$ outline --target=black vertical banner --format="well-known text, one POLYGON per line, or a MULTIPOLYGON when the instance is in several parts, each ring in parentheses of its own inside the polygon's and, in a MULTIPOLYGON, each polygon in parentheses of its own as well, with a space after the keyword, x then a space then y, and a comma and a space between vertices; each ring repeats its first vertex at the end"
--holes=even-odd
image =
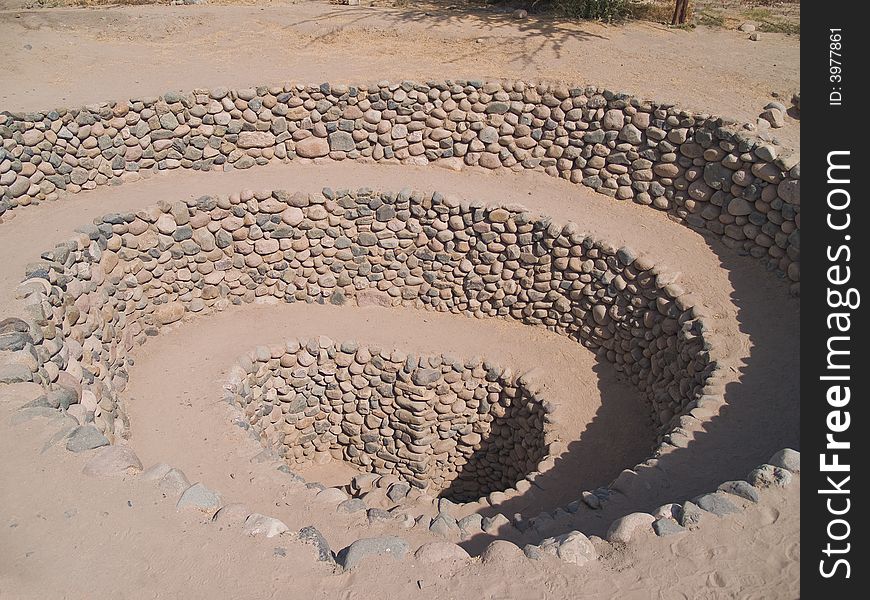
POLYGON ((802 4, 801 61, 802 94, 801 127, 802 214, 801 249, 801 383, 802 471, 801 480, 801 582, 803 598, 865 598, 868 575, 864 496, 868 485, 866 438, 870 435, 867 412, 867 352, 861 352, 867 342, 864 292, 870 246, 870 225, 863 182, 867 161, 865 137, 867 133, 865 84, 870 46, 859 2, 810 3, 802 4))

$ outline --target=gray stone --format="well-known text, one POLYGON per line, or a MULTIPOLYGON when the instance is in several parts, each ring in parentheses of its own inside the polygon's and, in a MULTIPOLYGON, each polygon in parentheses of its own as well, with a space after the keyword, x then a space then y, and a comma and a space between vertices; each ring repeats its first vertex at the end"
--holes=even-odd
POLYGON ((441 513, 433 519, 429 527, 430 532, 446 537, 451 537, 459 534, 460 530, 455 518, 445 513, 441 513))
POLYGON ((358 236, 357 240, 360 246, 369 247, 376 246, 378 242, 378 238, 374 233, 368 232, 361 232, 358 236))
POLYGON ((18 351, 24 349, 29 344, 33 342, 33 341, 28 332, 11 332, 0 335, 0 351, 18 351))
POLYGON ((217 510, 221 504, 221 498, 219 494, 211 490, 201 483, 195 483, 185 490, 175 505, 177 510, 189 509, 193 509, 206 512, 211 512, 217 510))
POLYGON ((53 408, 46 406, 33 406, 19 409, 9 420, 10 425, 16 426, 30 421, 35 418, 42 418, 55 419, 60 415, 59 411, 53 408))
POLYGON ((718 488, 719 490, 757 503, 759 500, 758 490, 747 482, 745 481, 738 480, 723 482, 718 488))
POLYGON ((338 512, 351 514, 357 512, 366 510, 366 503, 361 499, 355 498, 351 498, 340 503, 337 507, 338 512))
MULTIPOLYGON (((761 118, 769 122, 772 127, 776 128, 783 127, 785 123, 784 118, 784 113, 776 108, 766 109, 761 115, 761 118)), ((758 35, 757 32, 751 35, 758 35)))
POLYGON ((67 450, 77 453, 109 445, 109 441, 97 428, 92 425, 84 425, 75 428, 68 437, 66 446, 67 450))
POLYGON ((753 206, 749 202, 742 198, 732 198, 732 200, 728 203, 727 210, 730 215, 737 216, 745 216, 750 214, 753 210, 753 206))
POLYGON ((792 474, 786 469, 772 465, 766 464, 760 466, 749 473, 747 480, 750 484, 757 488, 767 488, 773 486, 780 487, 784 487, 790 484, 792 480, 792 474))
POLYGON ((339 552, 336 561, 344 570, 351 570, 364 561, 379 557, 389 556, 396 560, 402 559, 409 552, 409 546, 403 539, 395 536, 387 536, 383 537, 365 538, 357 540, 339 552))
POLYGON ((341 151, 348 152, 354 150, 355 146, 355 143, 351 134, 344 131, 337 131, 329 134, 329 146, 332 151, 341 151))
POLYGON ((554 556, 565 562, 581 566, 589 562, 597 559, 598 555, 591 541, 582 533, 578 531, 573 531, 568 533, 545 539, 538 546, 543 554, 554 556))
POLYGON ((398 503, 405 499, 409 493, 411 488, 408 484, 400 482, 391 485, 387 493, 387 497, 393 502, 398 503))
POLYGON ((675 520, 664 518, 660 518, 653 522, 652 527, 656 535, 662 537, 686 532, 686 528, 680 525, 675 520))
POLYGON ((642 132, 634 125, 629 123, 622 128, 619 135, 619 139, 635 145, 642 143, 642 132))
POLYGON ((441 374, 440 370, 430 369, 417 369, 413 374, 412 379, 414 384, 424 386, 436 382, 441 378, 441 374))
POLYGON ((389 512, 385 510, 377 508, 372 508, 367 511, 367 518, 369 523, 372 524, 385 523, 393 520, 393 515, 389 512))
POLYGON ((694 502, 686 501, 682 506, 678 521, 684 528, 693 528, 699 525, 702 518, 703 512, 694 502))
POLYGON ((695 498, 694 501, 701 509, 719 516, 736 513, 740 512, 740 508, 727 498, 726 494, 719 492, 714 492, 701 495, 695 498))
POLYGON ((482 521, 483 517, 478 513, 473 513, 458 520, 457 523, 460 528, 465 534, 472 535, 482 531, 482 521))
POLYGON ((335 564, 335 556, 330 547, 326 539, 319 530, 312 526, 306 526, 299 531, 297 538, 301 543, 313 546, 316 552, 317 561, 335 564))
POLYGON ((756 147, 754 151, 757 157, 763 161, 767 162, 771 162, 775 160, 778 155, 777 148, 770 144, 761 144, 756 147))
POLYGON ((29 382, 33 380, 33 374, 26 366, 19 364, 2 364, 0 367, 0 384, 8 384, 25 382, 29 382))
POLYGON ((482 517, 481 527, 483 531, 492 535, 504 535, 505 531, 512 526, 510 520, 501 513, 498 513, 490 517, 482 517))
POLYGON ((768 464, 785 469, 796 474, 800 473, 800 453, 790 448, 786 448, 779 451, 772 456, 768 462, 768 464))

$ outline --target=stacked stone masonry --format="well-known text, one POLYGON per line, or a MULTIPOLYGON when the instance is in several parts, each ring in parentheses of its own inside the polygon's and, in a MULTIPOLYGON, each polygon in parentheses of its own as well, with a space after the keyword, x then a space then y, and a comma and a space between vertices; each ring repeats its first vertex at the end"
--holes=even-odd
POLYGON ((800 263, 800 167, 798 154, 787 155, 776 145, 762 140, 728 120, 590 87, 512 82, 449 81, 363 85, 283 85, 234 90, 219 88, 42 112, 0 115, 0 215, 16 207, 56 197, 61 190, 73 192, 137 177, 137 172, 178 169, 242 169, 276 160, 329 158, 334 160, 355 159, 422 164, 444 161, 487 168, 534 169, 584 185, 621 200, 629 200, 663 210, 692 227, 708 231, 736 251, 762 260, 765 266, 791 282, 792 293, 799 293, 800 263))
POLYGON ((122 399, 131 350, 166 325, 194 315, 254 301, 401 305, 483 318, 500 317, 547 328, 578 340, 621 371, 649 400, 653 421, 662 428, 660 439, 667 440, 719 372, 705 336, 704 317, 691 296, 648 258, 584 235, 576 224, 558 225, 518 207, 487 207, 481 203, 453 200, 438 194, 325 190, 321 193, 254 192, 159 203, 134 214, 110 214, 81 229, 78 236, 44 253, 41 261, 29 265, 19 292, 25 299, 27 319, 0 324, 3 345, 14 350, 13 361, 25 365, 23 377, 53 388, 52 403, 92 422, 109 437, 126 435, 129 426, 122 399))
POLYGON ((494 491, 505 491, 532 472, 547 453, 544 436, 547 406, 510 370, 480 359, 463 360, 447 355, 421 356, 361 345, 352 341, 338 342, 324 337, 306 340, 293 340, 275 347, 261 347, 241 358, 228 386, 233 398, 264 445, 275 449, 290 465, 316 460, 323 456, 343 460, 380 475, 396 475, 417 487, 459 501, 473 501, 494 491))

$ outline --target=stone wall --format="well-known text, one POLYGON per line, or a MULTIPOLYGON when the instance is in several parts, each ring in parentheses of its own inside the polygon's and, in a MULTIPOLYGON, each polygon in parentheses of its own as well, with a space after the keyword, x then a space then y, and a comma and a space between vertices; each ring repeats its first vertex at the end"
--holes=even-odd
POLYGON ((3 325, 2 345, 11 345, 28 378, 60 391, 53 402, 90 419, 107 435, 124 435, 128 424, 120 395, 126 386, 129 351, 165 326, 186 316, 259 300, 400 305, 479 317, 500 317, 550 329, 578 340, 625 374, 650 402, 651 414, 665 437, 695 405, 707 381, 718 372, 704 333, 704 322, 692 298, 660 268, 628 248, 618 248, 582 234, 576 224, 558 225, 518 207, 494 207, 413 192, 325 191, 320 194, 266 192, 158 203, 135 214, 110 214, 81 229, 78 236, 42 254, 43 260, 31 264, 18 292, 25 297, 28 320, 3 325))
POLYGON ((420 356, 321 337, 307 340, 292 340, 281 346, 261 347, 242 357, 231 373, 228 389, 263 444, 276 450, 290 464, 341 459, 374 473, 396 475, 419 488, 461 501, 475 500, 492 492, 506 490, 531 473, 547 453, 544 431, 549 407, 510 370, 483 360, 461 360, 450 355, 420 356))
POLYGON ((589 87, 511 82, 450 81, 427 83, 304 86, 291 84, 236 90, 218 88, 67 109, 0 116, 0 215, 16 207, 57 197, 60 190, 71 192, 134 178, 146 170, 247 168, 275 160, 330 158, 335 160, 356 159, 423 164, 439 161, 489 168, 535 169, 582 184, 608 195, 665 210, 690 226, 711 232, 734 250, 751 255, 792 283, 792 291, 799 294, 800 226, 800 168, 798 155, 780 156, 781 149, 723 119, 589 87))

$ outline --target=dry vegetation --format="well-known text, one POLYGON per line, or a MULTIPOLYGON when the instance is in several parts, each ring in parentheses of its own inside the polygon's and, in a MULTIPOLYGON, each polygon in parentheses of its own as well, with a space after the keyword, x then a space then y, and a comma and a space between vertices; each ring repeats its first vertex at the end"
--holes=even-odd
MULTIPOLYGON (((507 12, 522 9, 538 17, 585 18, 613 21, 629 18, 670 24, 674 8, 674 0, 422 0, 360 0, 360 4, 385 7, 442 10, 492 11, 507 12)), ((759 31, 800 35, 800 0, 690 0, 688 27, 703 26, 735 29, 744 22, 754 23, 759 31)), ((26 8, 46 8, 64 6, 101 6, 170 4, 171 0, 27 0, 26 8)), ((299 0, 200 0, 201 3, 214 5, 293 4, 299 0)), ((335 4, 346 4, 346 0, 327 0, 335 4)))

